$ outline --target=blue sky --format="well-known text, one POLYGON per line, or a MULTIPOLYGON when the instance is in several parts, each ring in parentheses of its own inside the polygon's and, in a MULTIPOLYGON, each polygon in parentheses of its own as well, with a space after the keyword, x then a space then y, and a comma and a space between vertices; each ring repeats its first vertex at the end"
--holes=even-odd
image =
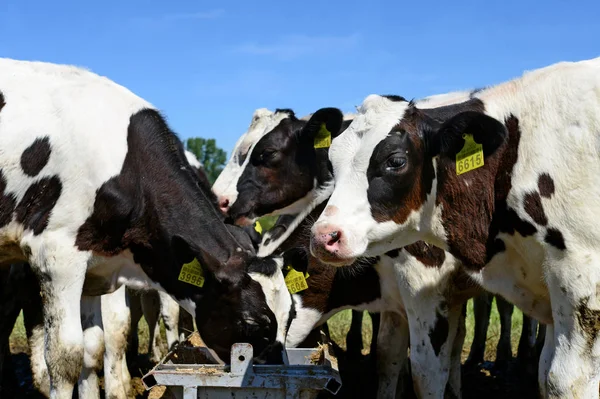
POLYGON ((324 106, 335 106, 351 112, 369 93, 398 94, 411 98, 493 84, 518 76, 524 71, 564 60, 578 60, 600 56, 600 22, 600 0, 490 1, 327 1, 197 1, 115 0, 93 1, 2 0, 0 7, 0 56, 81 65, 124 85, 162 110, 173 128, 183 139, 196 136, 216 138, 219 145, 229 153, 238 137, 245 131, 256 108, 290 107, 301 116, 324 106))

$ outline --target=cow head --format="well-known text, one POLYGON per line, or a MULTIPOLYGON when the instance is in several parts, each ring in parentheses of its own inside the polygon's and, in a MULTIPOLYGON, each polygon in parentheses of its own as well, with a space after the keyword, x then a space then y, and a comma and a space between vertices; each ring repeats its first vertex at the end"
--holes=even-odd
POLYGON ((248 224, 260 216, 271 214, 295 214, 309 207, 313 200, 315 190, 331 179, 327 154, 330 143, 341 131, 343 122, 343 114, 335 108, 324 108, 313 114, 308 122, 299 120, 292 115, 281 122, 257 142, 248 155, 249 160, 237 183, 238 197, 229 210, 229 215, 238 224, 248 224), (320 136, 326 137, 321 141, 320 136))
POLYGON ((273 112, 263 108, 254 111, 251 123, 247 131, 238 140, 232 152, 230 159, 215 182, 212 188, 214 192, 218 197, 219 206, 222 212, 226 214, 229 210, 230 206, 235 202, 239 195, 237 188, 237 184, 241 175, 249 161, 249 154, 256 143, 261 137, 275 127, 283 120, 289 117, 293 112, 287 109, 277 109, 273 112))
MULTIPOLYGON (((476 143, 482 144, 484 157, 490 156, 505 140, 506 130, 500 122, 483 114, 482 101, 472 100, 461 104, 427 110, 420 109, 399 96, 368 96, 350 127, 335 140, 329 152, 335 178, 335 189, 324 211, 312 228, 311 252, 322 261, 338 266, 350 264, 359 256, 373 256, 423 240, 446 249, 444 228, 435 197, 441 186, 459 184, 468 185, 470 176, 467 172, 460 182, 446 177, 456 175, 454 165, 456 155, 464 145, 463 134, 472 134, 476 143)), ((487 163, 480 170, 469 173, 486 173, 487 163)), ((452 196, 451 186, 443 188, 452 196)), ((471 201, 477 201, 476 195, 471 197, 471 201)))

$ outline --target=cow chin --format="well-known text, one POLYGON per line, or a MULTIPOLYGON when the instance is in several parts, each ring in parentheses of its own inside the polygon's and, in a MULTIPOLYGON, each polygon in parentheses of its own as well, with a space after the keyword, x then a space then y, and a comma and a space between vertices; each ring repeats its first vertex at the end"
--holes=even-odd
POLYGON ((339 267, 348 266, 354 263, 357 257, 350 256, 352 257, 342 256, 339 252, 333 253, 328 252, 324 250, 321 247, 313 245, 311 241, 310 249, 311 255, 317 258, 321 262, 330 266, 339 267))

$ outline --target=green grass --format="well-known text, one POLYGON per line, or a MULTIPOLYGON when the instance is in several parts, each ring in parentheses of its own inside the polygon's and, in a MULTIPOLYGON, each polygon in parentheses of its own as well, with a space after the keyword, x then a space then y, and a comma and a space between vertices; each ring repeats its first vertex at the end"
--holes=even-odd
MULTIPOLYGON (((344 349, 346 348, 345 338, 350 326, 351 314, 351 310, 345 310, 332 317, 328 322, 330 333, 332 338, 338 345, 344 349)), ((500 335, 500 321, 494 298, 487 336, 485 359, 494 361, 496 348, 500 335)), ((463 362, 468 356, 473 339, 474 327, 473 304, 473 300, 469 300, 467 306, 466 335, 463 350, 463 362)), ((517 347, 521 332, 522 324, 522 313, 516 307, 511 318, 512 326, 511 339, 513 354, 516 356, 517 347)), ((363 321, 363 347, 368 350, 372 335, 372 326, 370 316, 366 312, 363 321)))
MULTIPOLYGON (((328 322, 329 327, 332 339, 341 347, 345 350, 346 346, 345 338, 350 326, 351 314, 351 310, 345 310, 333 316, 328 322)), ((495 352, 500 334, 500 321, 494 299, 487 337, 486 348, 486 360, 492 360, 495 358, 495 352)), ((12 352, 28 352, 28 347, 25 330, 23 324, 23 318, 21 313, 14 328, 10 338, 10 344, 12 352)), ((473 316, 473 301, 469 300, 467 307, 466 329, 467 333, 463 350, 463 361, 468 355, 473 338, 474 319, 473 316)), ((522 314, 516 307, 512 317, 512 331, 511 338, 513 353, 515 356, 522 326, 522 314)), ((139 324, 139 353, 147 353, 148 338, 148 326, 143 317, 139 324)), ((363 318, 363 344, 367 351, 371 342, 372 332, 372 325, 370 316, 366 312, 363 318)), ((161 322, 161 341, 164 350, 166 341, 164 327, 161 322)))
MULTIPOLYGON (((20 352, 29 353, 29 350, 25 328, 23 322, 23 313, 21 312, 15 324, 9 340, 11 351, 15 353, 20 352)), ((139 344, 139 353, 143 354, 147 353, 148 342, 149 338, 149 332, 148 325, 143 317, 138 324, 139 344)), ((164 352, 166 355, 166 338, 164 326, 161 320, 160 326, 161 328, 161 338, 159 341, 164 352)))

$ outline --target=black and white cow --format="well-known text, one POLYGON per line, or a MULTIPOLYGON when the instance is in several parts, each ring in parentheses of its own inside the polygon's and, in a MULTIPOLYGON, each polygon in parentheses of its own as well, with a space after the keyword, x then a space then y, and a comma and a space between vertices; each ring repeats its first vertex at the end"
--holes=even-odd
POLYGON ((472 98, 464 103, 430 110, 422 110, 401 98, 372 95, 366 98, 352 124, 334 143, 330 152, 335 178, 335 189, 326 208, 312 229, 311 250, 320 260, 336 265, 350 264, 360 257, 377 255, 397 247, 423 240, 448 251, 461 260, 469 275, 489 291, 499 294, 547 326, 546 338, 539 365, 539 385, 543 398, 598 398, 600 363, 598 290, 600 279, 597 215, 600 210, 598 203, 600 107, 600 58, 573 63, 563 62, 526 73, 520 78, 473 93, 472 98))
POLYGON ((276 348, 276 319, 266 302, 259 284, 250 278, 245 269, 252 255, 249 239, 242 231, 224 225, 204 190, 195 179, 184 154, 182 144, 153 106, 110 80, 79 68, 46 63, 1 59, 0 65, 0 266, 27 261, 39 280, 44 308, 45 356, 51 381, 51 397, 70 398, 83 362, 83 337, 80 316, 80 298, 83 293, 93 295, 114 291, 122 284, 164 290, 172 294, 187 311, 194 315, 203 340, 223 358, 228 359, 231 344, 242 341, 252 343, 257 354, 276 348), (186 267, 192 283, 204 278, 203 288, 178 279, 183 265, 193 262, 186 267))
MULTIPOLYGON (((421 397, 444 397, 448 383, 454 396, 460 396, 460 356, 464 335, 459 327, 464 327, 461 315, 464 302, 479 290, 461 271, 457 262, 451 255, 421 242, 400 250, 390 251, 376 259, 358 262, 350 269, 337 271, 333 267, 321 264, 313 258, 308 262, 308 288, 292 296, 295 309, 286 338, 286 346, 297 346, 314 327, 321 325, 336 312, 348 308, 382 313, 382 323, 378 338, 379 390, 378 397, 393 397, 403 361, 406 357, 410 334, 411 340, 411 362, 415 388, 421 397), (454 285, 457 281, 463 285, 459 291, 454 285)), ((325 127, 334 143, 337 135, 347 127, 350 121, 325 123, 333 113, 342 118, 342 113, 334 109, 323 109, 314 114, 308 122, 297 119, 291 114, 258 141, 247 155, 249 159, 236 184, 237 200, 230 205, 229 216, 240 223, 248 223, 265 214, 278 214, 282 208, 294 213, 283 216, 269 232, 265 233, 258 254, 264 256, 284 250, 309 249, 308 232, 313 222, 322 210, 331 190, 332 177, 328 157, 328 146, 315 148, 315 138, 325 127)), ((272 284, 265 278, 260 280, 267 298, 284 289, 278 275, 272 284)))

